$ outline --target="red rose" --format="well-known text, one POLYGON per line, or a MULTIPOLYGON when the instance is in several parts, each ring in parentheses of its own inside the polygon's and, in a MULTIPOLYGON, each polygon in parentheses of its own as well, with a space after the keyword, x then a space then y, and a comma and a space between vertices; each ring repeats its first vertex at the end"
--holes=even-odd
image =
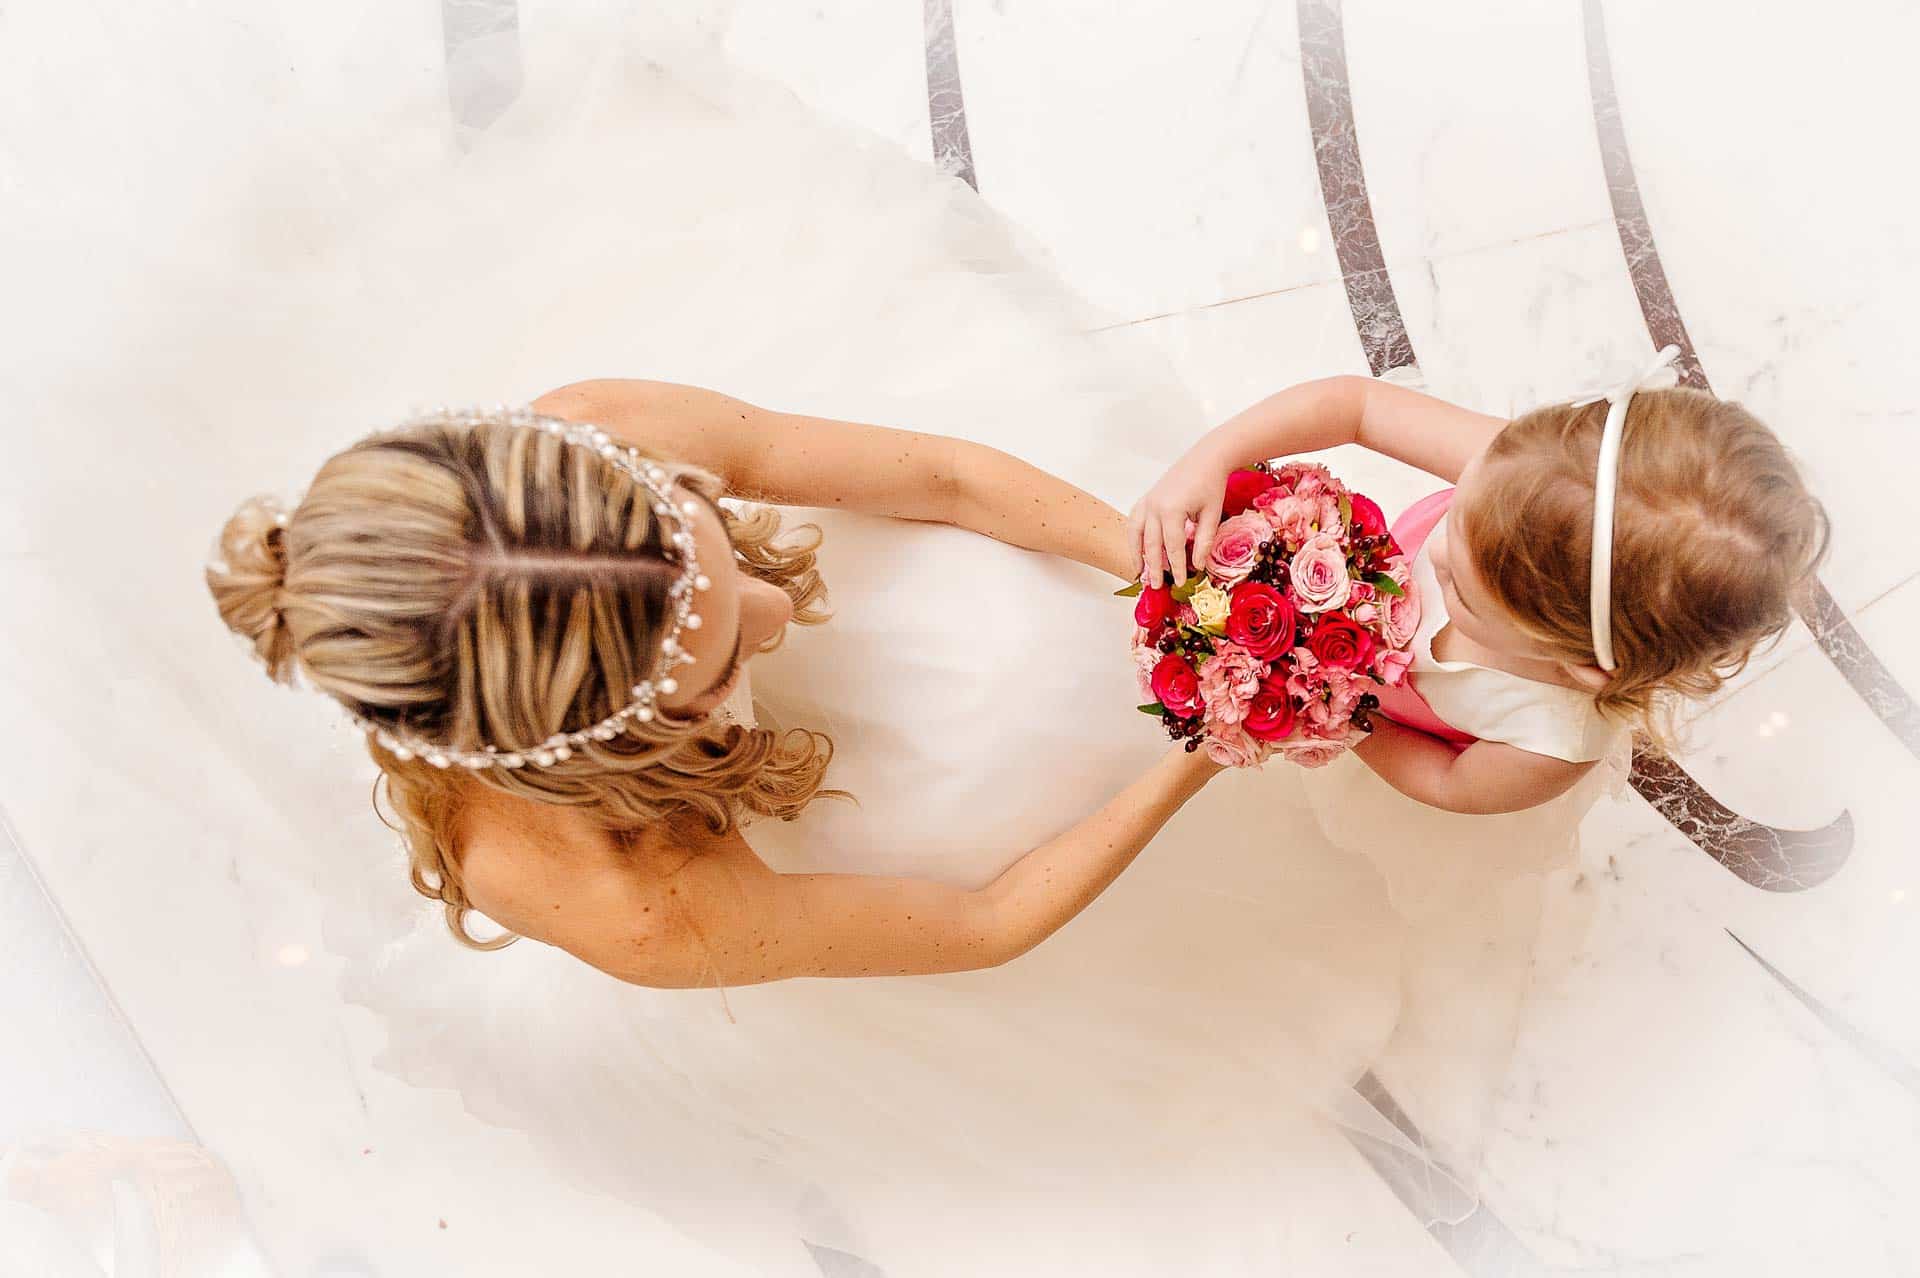
POLYGON ((1292 732, 1295 721, 1295 709, 1289 696, 1284 676, 1275 673, 1263 679, 1256 694, 1249 705, 1243 726, 1249 735, 1262 742, 1273 742, 1283 740, 1292 732))
POLYGON ((1275 486, 1276 481, 1269 473, 1252 469, 1238 469, 1231 472, 1227 479, 1222 509, 1222 518, 1230 518, 1245 512, 1260 493, 1275 486))
POLYGON ((1154 668, 1150 677, 1152 691, 1162 706, 1179 717, 1188 718, 1200 715, 1204 707, 1200 693, 1197 673, 1185 657, 1176 652, 1161 658, 1154 668))
POLYGON ((1270 661, 1292 648, 1297 615, 1295 607, 1281 592, 1269 584, 1258 582, 1244 582, 1231 591, 1230 613, 1226 625, 1226 636, 1261 661, 1270 661))
POLYGON ((1388 525, 1382 510, 1373 500, 1359 493, 1349 493, 1349 499, 1351 512, 1350 529, 1356 537, 1373 538, 1388 534, 1388 525))
POLYGON ((1174 604, 1170 587, 1143 588, 1136 604, 1134 615, 1136 625, 1154 635, 1173 617, 1174 604))
POLYGON ((1308 648, 1321 664, 1346 671, 1357 670, 1370 660, 1375 646, 1374 636, 1345 613, 1329 612, 1321 616, 1308 641, 1308 648))

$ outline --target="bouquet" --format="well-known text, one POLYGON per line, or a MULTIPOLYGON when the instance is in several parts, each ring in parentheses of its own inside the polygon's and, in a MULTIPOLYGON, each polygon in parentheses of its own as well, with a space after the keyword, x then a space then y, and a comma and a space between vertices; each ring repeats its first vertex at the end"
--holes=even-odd
POLYGON ((1305 767, 1323 766, 1372 728, 1368 714, 1380 704, 1375 689, 1404 681, 1421 612, 1407 562, 1376 503, 1342 484, 1323 465, 1296 462, 1236 470, 1228 478, 1221 522, 1205 563, 1184 583, 1149 590, 1138 583, 1117 593, 1137 598, 1132 646, 1146 713, 1159 719, 1171 737, 1229 767, 1259 766, 1276 752, 1305 767))

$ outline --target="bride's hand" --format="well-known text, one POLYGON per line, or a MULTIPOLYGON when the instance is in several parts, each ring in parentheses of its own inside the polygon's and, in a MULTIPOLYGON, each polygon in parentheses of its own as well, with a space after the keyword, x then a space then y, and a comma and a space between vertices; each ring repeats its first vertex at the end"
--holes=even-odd
POLYGON ((1232 468, 1204 438, 1169 469, 1134 506, 1128 517, 1128 537, 1135 577, 1156 588, 1169 578, 1177 585, 1204 564, 1219 522, 1228 474, 1232 468), (1189 518, 1195 523, 1190 563, 1186 531, 1189 518))

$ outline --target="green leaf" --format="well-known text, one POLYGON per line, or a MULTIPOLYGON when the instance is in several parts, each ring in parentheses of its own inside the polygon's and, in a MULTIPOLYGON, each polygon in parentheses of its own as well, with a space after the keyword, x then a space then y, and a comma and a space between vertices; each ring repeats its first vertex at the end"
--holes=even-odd
POLYGON ((1201 586, 1205 584, 1204 574, 1195 574, 1182 583, 1172 588, 1171 596, 1174 601, 1180 603, 1185 603, 1189 602, 1194 592, 1201 586))
POLYGON ((1352 524, 1352 506, 1349 494, 1343 493, 1339 499, 1338 506, 1342 519, 1343 527, 1350 528, 1352 524))
POLYGON ((1164 708, 1160 703, 1156 702, 1137 706, 1136 709, 1141 712, 1158 718, 1164 716, 1164 708))
POLYGON ((1144 587, 1143 583, 1137 581, 1119 590, 1113 592, 1116 597, 1129 598, 1137 597, 1142 594, 1144 587))
POLYGON ((1391 576, 1385 573, 1375 573, 1366 580, 1380 593, 1395 597, 1405 597, 1406 591, 1391 576))

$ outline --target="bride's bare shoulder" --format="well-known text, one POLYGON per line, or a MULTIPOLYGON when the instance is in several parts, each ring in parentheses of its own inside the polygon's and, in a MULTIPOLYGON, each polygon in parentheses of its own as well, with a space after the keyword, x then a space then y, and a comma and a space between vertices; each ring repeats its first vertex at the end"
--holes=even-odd
POLYGON ((553 945, 622 980, 649 986, 678 988, 708 983, 710 964, 694 920, 704 881, 716 872, 731 875, 767 870, 742 842, 702 840, 697 833, 671 828, 617 834, 596 825, 573 810, 489 792, 463 806, 458 834, 460 873, 469 901, 486 916, 526 939, 553 945))

